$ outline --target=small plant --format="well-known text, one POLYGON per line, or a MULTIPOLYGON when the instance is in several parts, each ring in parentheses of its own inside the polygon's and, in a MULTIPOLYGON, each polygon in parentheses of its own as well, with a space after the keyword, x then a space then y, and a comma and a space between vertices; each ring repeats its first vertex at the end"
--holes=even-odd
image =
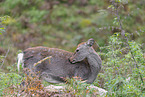
POLYGON ((74 78, 68 79, 66 79, 66 81, 68 84, 67 85, 67 89, 66 87, 67 92, 68 92, 72 95, 76 96, 87 97, 87 96, 90 97, 96 96, 100 94, 97 93, 99 92, 93 89, 89 88, 90 84, 88 84, 81 80, 81 78, 75 77, 74 78))
POLYGON ((4 16, 6 17, 0 17, 0 34, 1 36, 2 32, 5 32, 5 27, 4 29, 3 22, 5 22, 8 18, 8 16, 4 16))

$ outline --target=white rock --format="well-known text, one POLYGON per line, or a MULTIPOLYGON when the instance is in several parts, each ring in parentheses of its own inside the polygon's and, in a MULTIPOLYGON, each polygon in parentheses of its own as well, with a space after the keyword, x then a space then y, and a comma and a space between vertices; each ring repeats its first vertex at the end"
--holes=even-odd
POLYGON ((106 91, 106 90, 93 85, 90 85, 89 88, 91 88, 95 89, 99 91, 99 95, 102 97, 106 96, 106 95, 108 91, 106 91))
MULTIPOLYGON (((47 89, 49 91, 54 92, 52 91, 59 92, 63 92, 64 89, 65 91, 66 86, 60 86, 50 85, 44 88, 47 89)), ((93 89, 92 88, 98 91, 98 92, 101 97, 105 97, 108 91, 106 91, 106 90, 93 85, 91 85, 87 88, 93 89)))

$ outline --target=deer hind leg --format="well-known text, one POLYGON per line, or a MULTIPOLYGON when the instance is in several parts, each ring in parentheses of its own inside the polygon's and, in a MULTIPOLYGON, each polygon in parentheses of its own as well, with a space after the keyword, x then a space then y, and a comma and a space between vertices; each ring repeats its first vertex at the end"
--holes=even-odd
POLYGON ((65 82, 63 78, 61 78, 58 76, 56 76, 51 73, 44 72, 41 74, 41 78, 46 81, 50 83, 64 83, 65 82))

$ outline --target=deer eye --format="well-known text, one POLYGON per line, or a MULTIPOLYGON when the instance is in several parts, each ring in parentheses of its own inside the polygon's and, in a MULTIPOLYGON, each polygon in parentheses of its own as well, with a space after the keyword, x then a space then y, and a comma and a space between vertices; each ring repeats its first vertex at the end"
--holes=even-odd
POLYGON ((76 52, 79 52, 79 49, 77 49, 76 52))

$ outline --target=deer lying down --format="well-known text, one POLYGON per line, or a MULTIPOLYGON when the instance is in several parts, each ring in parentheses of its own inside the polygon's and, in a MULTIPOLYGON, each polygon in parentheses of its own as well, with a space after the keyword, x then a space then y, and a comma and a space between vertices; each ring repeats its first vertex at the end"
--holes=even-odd
POLYGON ((75 52, 75 53, 70 52, 63 50, 55 48, 41 47, 43 46, 37 47, 29 48, 23 51, 23 53, 18 54, 18 71, 20 63, 24 64, 23 66, 24 68, 28 68, 31 70, 36 71, 40 71, 40 74, 43 80, 46 80, 47 82, 54 83, 61 83, 65 81, 62 79, 67 77, 70 78, 75 77, 79 77, 83 80, 84 80, 88 83, 93 83, 97 76, 101 68, 102 61, 98 54, 95 51, 92 46, 94 44, 94 40, 92 39, 90 39, 86 42, 80 43, 77 48, 75 52), (50 56, 52 57, 35 66, 34 65, 34 64, 43 59, 50 56))

